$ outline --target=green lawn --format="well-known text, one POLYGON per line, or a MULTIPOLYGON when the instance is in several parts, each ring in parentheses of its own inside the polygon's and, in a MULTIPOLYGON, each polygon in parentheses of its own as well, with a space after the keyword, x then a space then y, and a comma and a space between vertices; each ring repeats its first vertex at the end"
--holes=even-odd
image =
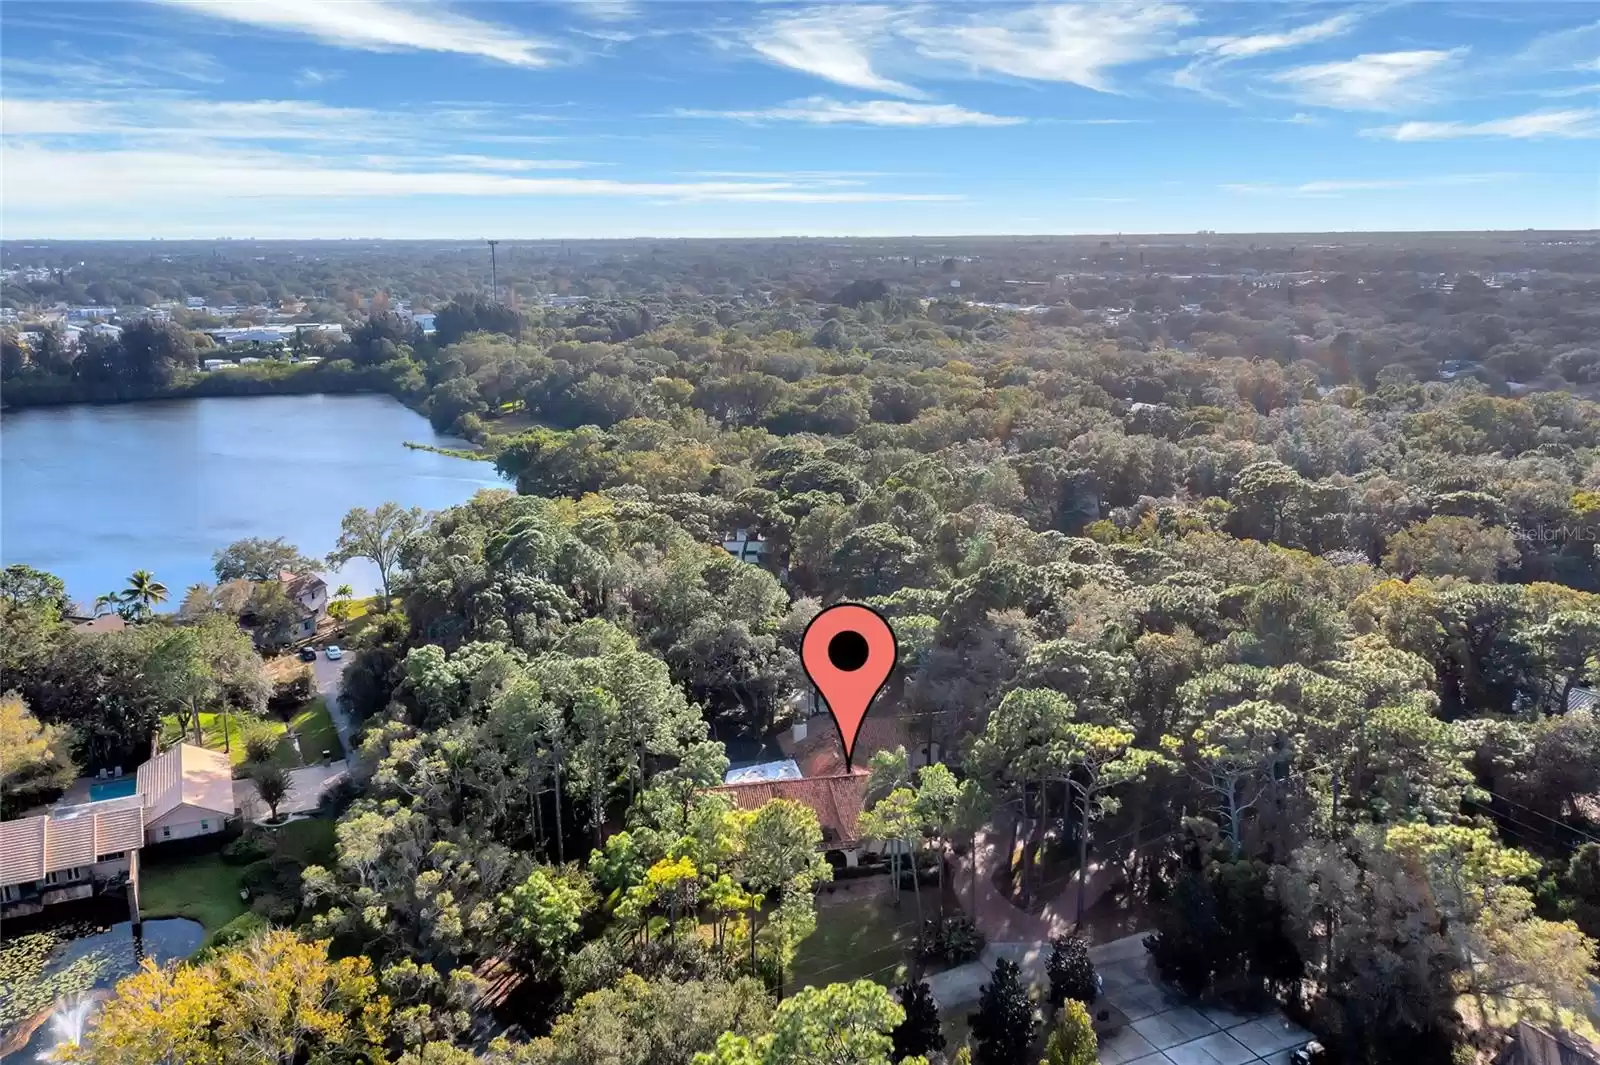
MULTIPOLYGON (((247 759, 243 735, 258 726, 282 736, 286 735, 288 726, 277 718, 253 719, 236 713, 224 714, 201 712, 203 747, 219 751, 224 749, 224 722, 226 721, 227 745, 232 763, 237 767, 247 759)), ((178 741, 193 742, 192 724, 186 729, 175 715, 164 715, 162 719, 162 741, 164 746, 178 741)), ((275 761, 289 769, 300 764, 294 756, 292 745, 282 741, 275 761)))
POLYGON ((916 934, 916 912, 912 898, 904 897, 901 909, 895 910, 889 898, 880 895, 857 900, 832 902, 825 895, 818 897, 816 930, 800 944, 787 983, 791 991, 806 986, 869 978, 889 986, 904 977, 911 944, 916 934))
POLYGON ((140 874, 140 907, 144 918, 167 917, 185 917, 202 923, 208 935, 247 910, 247 904, 239 895, 243 866, 225 864, 219 854, 212 853, 172 862, 142 862, 140 874))
MULTIPOLYGON (((319 695, 299 711, 289 723, 270 717, 255 719, 231 713, 225 716, 230 760, 237 767, 247 760, 243 736, 259 726, 281 737, 273 762, 287 769, 320 762, 322 750, 330 750, 335 758, 343 756, 339 740, 323 698, 319 695), (291 729, 300 736, 303 758, 297 754, 288 734, 291 729)), ((203 746, 215 750, 224 750, 224 714, 201 712, 203 746)), ((193 743, 192 727, 186 731, 174 715, 165 715, 162 720, 163 745, 173 743, 181 739, 193 743)))
MULTIPOLYGON (((319 761, 323 750, 331 751, 334 758, 342 757, 343 753, 339 738, 323 697, 319 695, 294 716, 289 726, 300 738, 302 754, 307 765, 319 761)), ((287 742, 280 746, 280 755, 287 747, 292 754, 292 744, 287 742)))
MULTIPOLYGON (((245 866, 225 863, 218 852, 174 859, 164 859, 157 847, 142 852, 140 879, 140 906, 144 918, 181 917, 199 921, 209 936, 249 907, 239 894, 245 866)), ((330 864, 334 858, 334 821, 314 818, 294 821, 272 830, 279 852, 307 864, 330 864)))

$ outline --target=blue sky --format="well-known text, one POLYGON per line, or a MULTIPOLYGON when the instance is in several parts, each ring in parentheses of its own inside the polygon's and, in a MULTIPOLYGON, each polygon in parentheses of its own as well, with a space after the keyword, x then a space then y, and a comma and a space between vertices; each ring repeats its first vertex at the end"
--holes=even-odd
POLYGON ((160 0, 132 3, 8 0, 0 9, 0 92, 5 237, 564 237, 1565 228, 1600 226, 1600 9, 1589 3, 1127 3, 683 3, 619 0, 436 5, 377 0, 160 0))

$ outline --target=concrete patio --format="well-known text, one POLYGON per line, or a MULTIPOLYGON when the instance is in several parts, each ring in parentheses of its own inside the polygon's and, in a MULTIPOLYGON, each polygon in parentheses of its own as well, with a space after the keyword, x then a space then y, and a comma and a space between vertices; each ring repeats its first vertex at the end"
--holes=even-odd
POLYGON ((1285 1018, 1279 1011, 1243 1015, 1221 1008, 1193 1007, 1176 993, 1152 981, 1144 958, 1139 957, 1096 964, 1104 983, 1103 1002, 1123 1013, 1129 1024, 1100 1041, 1099 1061, 1104 1065, 1246 1065, 1263 1062, 1273 1065, 1288 1065, 1292 1051, 1311 1039, 1311 1034, 1285 1018))
MULTIPOLYGON (((1157 983, 1150 974, 1142 933, 1092 947, 1089 954, 1104 982, 1104 994, 1095 1006, 1095 1013, 1110 1008, 1124 1017, 1126 1024, 1100 1040, 1099 1060, 1102 1065, 1288 1065, 1292 1051, 1313 1038, 1310 1033, 1289 1021, 1278 1011, 1250 1014, 1193 1005, 1174 991, 1157 983)), ((1047 987, 1048 943, 996 943, 987 947, 978 961, 926 977, 933 995, 942 1010, 972 1008, 1001 957, 1018 963, 1024 982, 1041 990, 1047 987)))

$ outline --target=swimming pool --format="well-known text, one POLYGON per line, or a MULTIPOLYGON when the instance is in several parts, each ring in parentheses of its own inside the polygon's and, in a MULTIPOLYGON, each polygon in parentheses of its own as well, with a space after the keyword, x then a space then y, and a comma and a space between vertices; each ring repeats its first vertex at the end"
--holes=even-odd
POLYGON ((136 779, 131 775, 122 778, 92 783, 89 789, 90 801, 97 801, 134 795, 136 791, 136 779))

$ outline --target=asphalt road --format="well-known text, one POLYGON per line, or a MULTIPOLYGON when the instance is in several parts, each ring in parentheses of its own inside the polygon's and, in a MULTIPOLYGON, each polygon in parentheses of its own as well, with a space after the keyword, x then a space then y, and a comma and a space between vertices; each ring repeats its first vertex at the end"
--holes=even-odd
POLYGON ((330 660, 320 650, 313 667, 314 678, 318 693, 324 697, 331 718, 343 748, 343 756, 347 757, 354 753, 351 737, 353 729, 342 702, 342 673, 351 660, 351 652, 346 651, 345 656, 336 661, 330 660))

